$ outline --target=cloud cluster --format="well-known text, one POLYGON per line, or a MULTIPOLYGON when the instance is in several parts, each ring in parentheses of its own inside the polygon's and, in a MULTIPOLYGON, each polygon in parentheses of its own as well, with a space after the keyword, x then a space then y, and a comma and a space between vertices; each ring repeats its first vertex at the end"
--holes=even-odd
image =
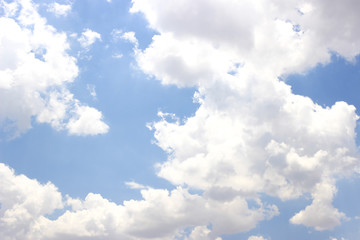
POLYGON ((311 193, 313 203, 289 219, 292 224, 302 224, 319 230, 332 229, 346 219, 346 215, 332 206, 332 200, 336 192, 336 179, 349 176, 359 172, 359 158, 355 140, 355 130, 357 118, 355 107, 340 101, 330 107, 321 107, 308 98, 293 94, 290 87, 278 79, 293 73, 302 73, 318 64, 327 64, 334 53, 352 61, 360 51, 360 31, 356 28, 360 18, 353 6, 360 3, 352 1, 326 3, 316 0, 302 1, 225 1, 216 0, 204 1, 155 1, 134 0, 131 12, 142 12, 152 28, 159 32, 149 47, 136 55, 138 63, 143 71, 159 80, 164 84, 174 84, 180 87, 195 86, 199 89, 193 98, 201 105, 193 116, 181 121, 160 112, 161 120, 150 125, 158 145, 169 154, 168 161, 158 164, 158 175, 173 183, 204 191, 204 195, 219 201, 225 201, 239 197, 251 199, 262 193, 285 200, 292 199, 311 193))
POLYGON ((187 189, 179 187, 170 191, 163 189, 153 189, 149 188, 140 190, 143 200, 137 201, 133 200, 125 201, 122 205, 118 205, 104 198, 98 194, 89 193, 84 200, 74 199, 68 196, 63 197, 52 183, 42 184, 23 175, 17 175, 6 165, 0 163, 0 201, 2 205, 0 212, 0 233, 1 239, 79 239, 85 238, 94 239, 171 239, 177 236, 183 236, 193 240, 200 239, 213 239, 221 233, 228 232, 246 231, 254 227, 259 220, 278 214, 275 206, 262 205, 257 209, 249 209, 246 201, 241 198, 235 198, 224 203, 201 195, 189 193, 187 189), (64 213, 52 221, 49 217, 57 209, 63 209, 64 213), (194 227, 188 237, 182 230, 190 226, 194 227), (212 221, 212 229, 206 226, 212 221))
MULTIPOLYGON (((161 33, 153 40, 153 47, 157 50, 163 50, 167 48, 169 54, 163 54, 162 63, 176 56, 183 60, 189 60, 185 58, 191 53, 187 51, 182 55, 176 55, 177 48, 169 44, 181 43, 183 45, 193 44, 201 47, 199 52, 203 49, 198 42, 208 44, 224 53, 224 50, 228 50, 226 58, 230 59, 230 53, 234 53, 237 61, 244 62, 260 67, 262 71, 277 75, 302 71, 319 63, 326 63, 330 61, 330 52, 336 52, 351 61, 359 52, 360 34, 356 26, 359 17, 356 10, 360 3, 353 0, 347 0, 340 3, 336 1, 324 2, 320 0, 298 1, 292 0, 288 1, 278 0, 269 1, 265 0, 254 2, 249 0, 237 1, 202 0, 194 2, 188 1, 175 2, 170 0, 166 5, 159 0, 150 1, 140 0, 133 0, 133 6, 131 12, 142 12, 149 22, 149 26, 161 33), (169 38, 169 35, 176 38, 161 48, 157 45, 163 38, 169 38)), ((207 55, 200 59, 194 59, 199 65, 207 55)), ((189 67, 194 66, 193 62, 184 61, 189 67)), ((177 84, 181 85, 181 79, 177 84)), ((158 78, 163 81, 163 77, 158 78)))
POLYGON ((0 6, 5 15, 0 18, 0 54, 2 61, 0 61, 0 122, 2 129, 10 137, 15 137, 31 128, 31 122, 35 120, 41 123, 48 123, 58 130, 68 129, 70 134, 81 135, 107 133, 108 127, 102 120, 102 114, 98 110, 81 104, 67 89, 67 84, 75 80, 78 74, 78 69, 75 58, 67 54, 69 48, 66 33, 58 32, 51 26, 46 24, 46 20, 39 15, 36 8, 30 0, 15 1, 11 3, 1 0, 0 6), (79 125, 73 124, 84 118, 95 124, 91 129, 77 129, 79 125))
MULTIPOLYGON (((180 87, 193 86, 198 88, 194 98, 200 105, 195 114, 182 121, 171 114, 159 113, 161 120, 149 125, 159 146, 169 154, 167 161, 158 164, 158 175, 174 184, 174 190, 155 189, 132 182, 128 183, 129 187, 141 189, 142 199, 125 201, 121 204, 114 203, 97 194, 89 193, 84 200, 61 195, 51 183, 41 184, 22 175, 17 175, 7 166, 0 164, 0 235, 2 239, 130 239, 168 239, 181 238, 189 240, 220 239, 220 235, 249 231, 261 221, 270 219, 279 214, 277 206, 263 203, 261 196, 268 195, 288 201, 310 193, 312 202, 288 221, 322 230, 334 228, 346 218, 345 214, 331 205, 336 191, 336 180, 359 172, 359 158, 355 141, 355 128, 358 117, 353 106, 341 101, 330 107, 319 106, 309 98, 293 94, 290 87, 278 78, 291 73, 302 72, 321 63, 330 62, 331 51, 351 61, 360 51, 358 24, 360 17, 356 11, 357 2, 348 0, 324 2, 317 0, 299 2, 291 0, 255 1, 212 0, 154 1, 133 0, 132 12, 142 12, 158 33, 149 47, 143 51, 136 49, 136 57, 139 67, 165 84, 174 84, 180 87), (57 209, 62 209, 60 216, 54 219, 49 217, 57 209)), ((20 14, 16 21, 9 16, 17 12, 16 5, 1 2, 8 16, 0 19, 0 28, 10 32, 1 36, 0 54, 8 57, 6 62, 0 62, 1 75, 0 101, 9 103, 0 106, 0 117, 15 121, 17 128, 24 131, 30 127, 30 118, 35 115, 39 122, 46 122, 58 129, 67 129, 70 133, 80 135, 104 133, 109 128, 101 121, 102 115, 98 110, 82 105, 65 89, 64 84, 73 80, 77 74, 75 60, 66 54, 66 35, 58 33, 39 17, 29 2, 22 0, 22 7, 30 10, 20 14), (33 45, 42 39, 40 33, 55 41, 33 45)), ((136 45, 135 33, 126 33, 123 37, 136 45)), ((248 239, 265 239, 260 236, 252 236, 248 239)))

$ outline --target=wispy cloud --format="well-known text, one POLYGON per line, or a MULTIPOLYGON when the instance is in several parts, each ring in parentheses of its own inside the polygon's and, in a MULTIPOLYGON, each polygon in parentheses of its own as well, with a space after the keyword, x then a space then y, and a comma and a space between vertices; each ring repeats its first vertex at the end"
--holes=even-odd
POLYGON ((72 6, 69 4, 60 4, 56 2, 53 3, 48 5, 48 7, 47 11, 50 12, 54 13, 57 17, 62 16, 67 16, 71 11, 72 6))

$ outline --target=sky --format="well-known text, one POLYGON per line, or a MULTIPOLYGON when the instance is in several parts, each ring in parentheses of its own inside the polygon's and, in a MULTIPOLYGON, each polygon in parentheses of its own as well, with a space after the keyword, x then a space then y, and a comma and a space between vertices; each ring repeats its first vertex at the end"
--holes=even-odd
POLYGON ((0 0, 0 240, 169 240, 305 240, 357 240, 360 235, 360 157, 359 153, 360 59, 359 1, 285 0, 165 0, 0 0))

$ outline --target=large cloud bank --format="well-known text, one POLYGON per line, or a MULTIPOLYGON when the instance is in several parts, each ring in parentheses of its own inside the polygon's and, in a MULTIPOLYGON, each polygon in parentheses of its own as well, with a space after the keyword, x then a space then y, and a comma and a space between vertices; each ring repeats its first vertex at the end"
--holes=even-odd
POLYGON ((335 183, 338 178, 348 177, 359 171, 358 151, 355 142, 355 128, 358 117, 355 112, 355 107, 340 101, 330 107, 321 107, 306 97, 292 94, 290 86, 278 79, 292 73, 301 73, 317 65, 330 62, 331 54, 337 54, 352 62, 360 50, 360 32, 356 27, 360 18, 356 10, 360 4, 355 1, 332 2, 316 1, 185 1, 169 2, 135 0, 131 11, 144 13, 150 26, 159 32, 149 47, 137 55, 139 67, 165 84, 174 84, 180 87, 193 86, 199 88, 194 98, 201 105, 194 115, 182 122, 170 115, 161 113, 162 120, 151 125, 158 145, 170 154, 167 161, 158 165, 158 175, 177 185, 183 185, 204 191, 205 196, 224 202, 240 197, 247 199, 256 198, 259 192, 285 200, 294 199, 310 193, 314 202, 296 214, 289 221, 294 224, 302 224, 319 230, 332 229, 346 219, 346 215, 331 205, 336 191, 335 183))
POLYGON ((179 187, 171 191, 163 189, 155 189, 147 188, 141 190, 143 200, 139 201, 131 200, 118 205, 104 198, 98 194, 89 193, 85 200, 73 199, 68 196, 63 197, 52 183, 42 184, 23 175, 15 175, 13 170, 3 164, 0 164, 0 200, 1 204, 0 217, 0 235, 1 239, 81 239, 170 239, 176 236, 187 236, 182 230, 190 226, 196 226, 187 239, 215 239, 214 234, 229 232, 245 231, 255 227, 257 222, 278 213, 275 206, 261 206, 257 209, 249 209, 246 201, 239 196, 225 202, 194 194, 190 194, 187 189, 179 187), (55 221, 47 217, 57 209, 63 209, 63 213, 55 221), (213 225, 212 233, 207 225, 210 221, 213 225))
POLYGON ((80 103, 67 89, 67 85, 75 80, 78 74, 78 69, 75 58, 68 55, 69 46, 66 33, 58 32, 53 27, 47 24, 45 19, 40 16, 31 1, 25 0, 10 2, 1 0, 0 5, 2 13, 0 20, 0 54, 1 58, 0 65, 0 123, 8 138, 15 137, 31 128, 31 122, 34 120, 40 123, 47 123, 57 130, 68 130, 69 134, 80 135, 92 135, 106 133, 109 127, 102 120, 102 115, 100 111, 80 103), (79 127, 84 118, 89 124, 79 127))
MULTIPOLYGON (((166 179, 176 186, 173 190, 154 189, 134 183, 128 183, 133 187, 141 189, 142 201, 130 200, 118 205, 97 194, 89 193, 84 200, 64 196, 50 183, 44 185, 21 175, 16 175, 8 166, 0 165, 0 205, 0 237, 5 239, 171 239, 182 237, 189 240, 218 239, 220 235, 247 231, 256 227, 258 222, 275 217, 279 212, 277 206, 264 204, 261 198, 264 194, 286 200, 295 199, 309 193, 313 202, 288 220, 294 224, 301 224, 319 230, 332 229, 346 219, 346 215, 331 205, 337 190, 335 184, 337 179, 351 176, 359 171, 359 160, 355 139, 356 115, 354 106, 339 102, 330 107, 319 106, 309 98, 293 94, 290 87, 278 79, 288 74, 303 72, 319 64, 329 63, 332 52, 352 61, 360 51, 358 1, 292 1, 286 0, 260 1, 206 0, 159 1, 133 0, 131 11, 143 13, 150 26, 158 32, 149 47, 143 51, 136 49, 136 59, 140 68, 165 84, 174 84, 180 87, 194 86, 198 89, 194 98, 200 105, 195 115, 182 121, 171 114, 159 113, 161 120, 149 125, 159 146, 169 154, 168 161, 158 164, 158 176, 166 179), (63 209, 64 213, 54 220, 48 217, 55 209, 63 209), (189 189, 200 190, 194 195, 189 189), (249 200, 255 206, 249 207, 249 200)), ((50 110, 57 109, 58 96, 67 96, 72 101, 67 91, 54 94, 54 103, 42 119, 41 111, 36 111, 29 104, 17 103, 25 109, 14 113, 0 109, 1 115, 14 120, 29 119, 31 115, 57 126, 61 126, 62 115, 50 110)), ((70 76, 61 78, 72 80, 77 72, 74 61, 64 54, 65 45, 56 45, 61 54, 58 58, 67 60, 72 67, 61 72, 70 76)), ((83 125, 70 120, 66 126, 71 131, 87 131, 77 128, 83 125)), ((89 117, 101 118, 101 114, 84 114, 80 110, 78 121, 88 122, 83 119, 89 117)), ((10 93, 13 78, 8 79, 1 87, 10 93)), ((6 23, 16 25, 20 35, 24 29, 15 21, 5 18, 6 23)), ((31 90, 39 82, 30 82, 31 90)), ((19 124, 22 130, 30 126, 19 124)), ((264 239, 252 235, 251 239, 264 239)), ((29 88, 21 87, 19 92, 29 88)))

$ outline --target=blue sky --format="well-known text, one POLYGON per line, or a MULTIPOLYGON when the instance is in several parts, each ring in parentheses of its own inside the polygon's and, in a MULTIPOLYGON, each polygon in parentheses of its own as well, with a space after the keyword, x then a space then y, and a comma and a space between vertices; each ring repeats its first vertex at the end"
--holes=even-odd
POLYGON ((0 0, 0 239, 109 239, 260 240, 299 239, 354 240, 360 236, 359 179, 360 165, 358 128, 360 73, 360 33, 357 26, 360 19, 358 15, 359 3, 351 0, 326 4, 317 0, 301 1, 204 1, 86 0, 60 1, 0 0))

